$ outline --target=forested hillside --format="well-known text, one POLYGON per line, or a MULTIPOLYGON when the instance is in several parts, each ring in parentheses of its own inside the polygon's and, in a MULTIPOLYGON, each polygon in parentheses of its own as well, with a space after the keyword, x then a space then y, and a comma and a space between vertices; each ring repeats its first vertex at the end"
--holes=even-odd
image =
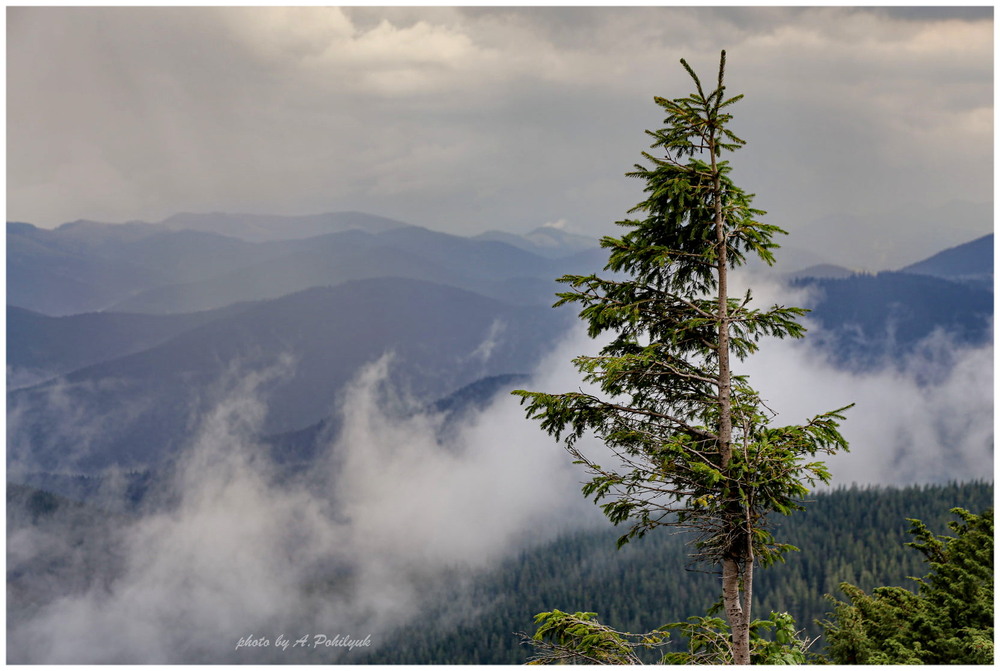
MULTIPOLYGON (((655 533, 615 551, 615 529, 571 533, 527 551, 489 573, 476 578, 470 593, 457 588, 451 598, 372 650, 365 662, 423 664, 524 664, 530 651, 519 643, 515 631, 533 632, 533 614, 551 609, 597 612, 602 622, 620 630, 640 632, 706 612, 718 595, 717 576, 686 570, 689 538, 667 532, 655 533)), ((810 637, 823 633, 816 621, 833 609, 825 594, 842 598, 837 585, 845 580, 867 590, 883 585, 911 586, 910 576, 923 576, 928 570, 920 554, 904 545, 910 541, 908 518, 922 519, 934 533, 948 533, 949 509, 958 506, 977 512, 993 505, 993 483, 968 483, 939 486, 841 488, 817 496, 804 512, 774 521, 777 535, 801 550, 788 556, 787 563, 759 572, 755 593, 755 617, 766 618, 770 611, 789 611, 810 637)))
MULTIPOLYGON (((891 365, 903 367, 932 335, 946 336, 954 346, 977 345, 990 341, 992 334, 993 295, 991 290, 931 276, 896 272, 885 272, 874 275, 854 275, 845 278, 801 279, 792 282, 798 286, 808 286, 818 292, 809 317, 821 327, 811 334, 812 342, 823 348, 838 367, 856 371, 864 371, 891 365)), ((932 352, 923 352, 922 358, 936 355, 932 352)))

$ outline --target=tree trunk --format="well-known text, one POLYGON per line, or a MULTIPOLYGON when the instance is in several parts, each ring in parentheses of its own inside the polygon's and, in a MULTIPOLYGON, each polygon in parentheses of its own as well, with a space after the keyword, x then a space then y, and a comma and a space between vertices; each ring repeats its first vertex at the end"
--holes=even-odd
MULTIPOLYGON (((720 460, 723 471, 728 470, 732 457, 732 414, 730 352, 728 301, 728 270, 727 243, 723 210, 721 177, 717 164, 715 149, 714 129, 709 137, 709 148, 713 180, 714 221, 716 232, 718 292, 717 315, 718 330, 719 420, 718 429, 720 460)), ((746 551, 753 549, 737 541, 731 549, 736 558, 723 559, 723 605, 730 625, 733 660, 733 664, 749 664, 749 618, 752 572, 748 571, 741 576, 741 569, 746 567, 746 551), (744 591, 741 595, 741 577, 744 591)), ((733 503, 734 509, 729 511, 737 529, 742 527, 742 516, 738 503, 733 503)))
POLYGON ((722 587, 724 607, 731 630, 733 664, 750 664, 749 641, 749 614, 743 607, 744 601, 741 597, 740 584, 740 562, 734 559, 723 559, 722 587))
POLYGON ((721 462, 723 469, 727 468, 731 459, 732 427, 731 404, 731 383, 728 304, 728 269, 727 248, 722 207, 721 179, 716 163, 714 141, 710 141, 709 145, 712 156, 712 161, 716 239, 718 247, 717 256, 718 296, 717 308, 719 384, 718 400, 720 413, 718 431, 721 462))

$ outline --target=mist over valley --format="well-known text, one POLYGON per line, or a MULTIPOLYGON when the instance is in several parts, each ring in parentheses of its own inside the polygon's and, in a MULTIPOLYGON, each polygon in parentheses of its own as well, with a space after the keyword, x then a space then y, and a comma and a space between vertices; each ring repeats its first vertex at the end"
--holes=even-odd
MULTIPOLYGON (((510 390, 524 387, 561 391, 579 388, 571 358, 598 350, 569 308, 551 309, 560 274, 599 272, 606 254, 592 241, 549 226, 527 236, 493 233, 463 238, 357 212, 297 218, 183 215, 158 224, 77 222, 52 230, 8 223, 7 384, 8 660, 15 663, 301 663, 436 660, 427 651, 397 647, 430 608, 427 637, 450 641, 507 596, 495 586, 514 561, 579 534, 601 534, 606 523, 579 495, 579 475, 551 439, 526 420, 510 390), (310 647, 318 634, 371 637, 371 647, 310 647), (311 644, 283 649, 273 644, 281 632, 311 644), (236 646, 248 634, 271 640, 269 648, 236 646), (475 605, 486 584, 492 597, 475 605)), ((992 471, 992 240, 992 235, 897 271, 861 275, 779 271, 740 274, 760 303, 783 302, 811 307, 805 341, 767 343, 746 369, 781 416, 800 417, 840 403, 858 403, 844 427, 852 449, 832 462, 836 485, 914 485, 979 480, 992 471)), ((499 660, 481 652, 467 661, 499 660)))

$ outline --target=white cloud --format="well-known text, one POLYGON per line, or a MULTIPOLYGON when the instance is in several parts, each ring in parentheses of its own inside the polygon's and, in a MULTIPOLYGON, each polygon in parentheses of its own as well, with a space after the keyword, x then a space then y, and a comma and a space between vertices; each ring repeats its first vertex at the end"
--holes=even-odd
POLYGON ((495 319, 492 323, 486 336, 479 346, 464 359, 464 361, 479 361, 483 363, 488 362, 498 344, 500 344, 502 337, 506 329, 506 323, 499 319, 495 319))
MULTIPOLYGON (((105 582, 85 560, 58 588, 69 591, 34 612, 9 612, 8 659, 23 663, 256 663, 329 661, 329 651, 235 650, 240 637, 297 638, 308 634, 372 636, 376 646, 393 626, 416 616, 425 600, 437 598, 436 580, 454 589, 451 576, 487 567, 558 531, 592 523, 594 510, 579 497, 576 470, 551 439, 526 420, 514 397, 503 394, 445 441, 439 434, 441 417, 416 411, 387 384, 388 358, 363 371, 340 409, 344 430, 305 474, 292 478, 277 471, 253 436, 266 411, 255 390, 268 376, 234 377, 232 393, 207 415, 160 496, 145 516, 116 522, 112 539, 82 550, 61 546, 51 529, 29 529, 14 536, 16 566, 27 567, 43 558, 36 553, 89 553, 98 566, 114 561, 122 571, 105 582)), ((539 385, 561 384, 569 357, 562 348, 536 380, 539 385)))
MULTIPOLYGON (((850 446, 850 451, 828 459, 833 475, 832 485, 867 484, 900 485, 989 478, 993 471, 993 346, 959 346, 942 333, 934 333, 903 368, 891 363, 859 374, 840 369, 831 364, 828 354, 814 347, 808 333, 804 340, 765 340, 760 351, 738 367, 740 373, 748 374, 768 406, 778 412, 776 424, 801 424, 816 415, 854 403, 841 429, 850 446)), ((761 279, 740 276, 738 282, 751 281, 758 304, 809 305, 809 290, 790 291, 761 279)), ((814 335, 819 329, 805 320, 814 335)))
POLYGON ((242 48, 263 58, 275 61, 290 61, 294 65, 306 59, 320 57, 341 43, 353 40, 357 32, 353 23, 340 7, 250 7, 235 11, 219 9, 212 12, 212 18, 227 28, 234 37, 239 40, 242 48))

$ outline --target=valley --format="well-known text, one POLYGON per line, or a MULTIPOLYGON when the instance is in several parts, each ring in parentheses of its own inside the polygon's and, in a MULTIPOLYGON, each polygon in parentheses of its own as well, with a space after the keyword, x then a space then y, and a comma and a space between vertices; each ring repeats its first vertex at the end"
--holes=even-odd
MULTIPOLYGON (((180 585, 196 570, 202 578, 178 590, 186 596, 230 590, 226 567, 214 560, 263 541, 269 548, 237 571, 242 577, 286 572, 275 584, 289 599, 255 613, 253 622, 311 631, 321 624, 299 613, 304 602, 342 629, 327 634, 372 634, 380 647, 323 653, 322 661, 397 663, 515 663, 526 655, 508 629, 530 629, 533 612, 575 594, 597 607, 604 603, 597 585, 669 548, 647 544, 623 564, 604 556, 607 540, 589 505, 578 500, 573 470, 551 444, 525 424, 509 391, 528 384, 565 383, 565 362, 587 345, 571 309, 552 309, 559 274, 599 272, 605 255, 594 242, 547 228, 525 236, 493 233, 461 238, 358 212, 295 218, 181 215, 157 224, 76 222, 51 231, 8 223, 8 639, 13 661, 42 661, 19 642, 73 613, 98 608, 115 615, 135 606, 131 590, 150 588, 150 580, 180 585), (304 556, 286 557, 262 533, 297 542, 304 556), (189 547, 170 570, 147 552, 189 547), (535 564, 571 556, 574 569, 556 568, 545 578, 535 564), (235 529, 209 541, 197 530, 220 524, 235 529), (465 544, 451 535, 470 524, 482 528, 465 544), (421 522, 406 523, 408 505, 420 510, 421 522), (415 625, 414 613, 427 607, 434 616, 415 625), (389 571, 388 593, 372 588, 389 571), (479 635, 493 642, 484 648, 471 643, 479 635)), ((863 275, 817 267, 752 276, 771 295, 803 296, 811 331, 794 357, 871 386, 891 378, 930 399, 945 393, 965 358, 992 350, 992 241, 991 235, 894 271, 863 275)), ((953 454, 936 470, 882 480, 892 458, 859 484, 893 486, 820 492, 813 515, 832 524, 845 522, 834 502, 877 496, 880 510, 902 496, 910 508, 872 523, 872 534, 903 515, 942 512, 913 506, 915 486, 935 483, 931 502, 979 506, 992 497, 991 483, 964 484, 992 454, 991 430, 964 436, 942 419, 934 435, 953 454)), ((913 567, 894 558, 891 571, 871 564, 859 578, 859 557, 888 550, 866 540, 835 572, 809 565, 792 592, 766 582, 761 597, 812 625, 835 578, 897 582, 913 567)), ((229 651, 247 631, 212 627, 175 653, 160 639, 157 655, 126 647, 92 657, 98 663, 120 660, 241 662, 229 651)), ((684 574, 671 598, 649 595, 600 608, 620 627, 646 626, 651 598, 662 604, 657 617, 680 617, 709 597, 695 574, 684 574)), ((254 660, 318 662, 316 654, 254 651, 254 660)), ((171 618, 184 611, 173 595, 151 596, 171 618)), ((108 615, 79 629, 91 636, 118 622, 108 615)), ((854 438, 852 460, 875 448, 854 438)), ((896 411, 888 404, 875 413, 893 423, 896 411)), ((909 458, 902 442, 893 460, 909 458)))

